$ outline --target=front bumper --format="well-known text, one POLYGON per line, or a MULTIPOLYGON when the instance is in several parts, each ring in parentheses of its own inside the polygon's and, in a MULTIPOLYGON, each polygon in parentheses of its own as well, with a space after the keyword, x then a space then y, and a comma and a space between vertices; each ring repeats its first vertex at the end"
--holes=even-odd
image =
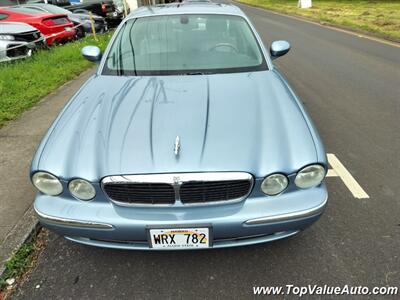
POLYGON ((38 194, 35 201, 35 210, 41 223, 45 226, 70 240, 88 245, 112 248, 148 250, 150 249, 147 239, 147 226, 164 228, 162 226, 185 225, 194 227, 198 224, 211 224, 213 233, 213 248, 240 246, 271 241, 291 236, 304 229, 319 219, 325 208, 327 201, 327 191, 324 184, 315 188, 290 192, 274 197, 253 197, 238 203, 191 207, 121 207, 107 201, 89 202, 84 202, 61 197, 52 197, 38 194))
POLYGON ((60 43, 73 40, 74 39, 76 34, 76 30, 72 27, 74 26, 65 26, 70 28, 72 28, 67 31, 63 28, 60 30, 58 30, 54 29, 53 32, 52 32, 46 36, 46 41, 47 45, 52 45, 55 43, 60 43))
POLYGON ((5 61, 10 61, 30 57, 35 49, 42 47, 44 44, 44 39, 35 42, 13 41, 0 41, 0 62, 5 61))

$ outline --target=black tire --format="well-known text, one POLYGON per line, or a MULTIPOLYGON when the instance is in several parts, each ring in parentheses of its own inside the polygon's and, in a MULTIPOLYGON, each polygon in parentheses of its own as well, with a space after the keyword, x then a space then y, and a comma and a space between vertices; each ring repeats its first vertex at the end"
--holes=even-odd
POLYGON ((77 31, 76 36, 79 40, 80 39, 84 37, 85 37, 86 34, 82 26, 80 26, 76 28, 76 33, 77 31))

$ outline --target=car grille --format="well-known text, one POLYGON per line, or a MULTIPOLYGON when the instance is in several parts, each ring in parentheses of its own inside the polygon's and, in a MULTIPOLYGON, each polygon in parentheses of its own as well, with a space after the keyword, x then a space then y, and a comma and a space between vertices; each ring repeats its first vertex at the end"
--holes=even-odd
POLYGON ((171 204, 175 202, 175 194, 173 186, 168 184, 158 183, 120 183, 116 184, 108 184, 104 185, 104 189, 108 196, 112 199, 119 202, 134 204, 134 203, 141 204, 171 204))
POLYGON ((7 48, 11 48, 6 50, 6 56, 10 58, 14 58, 28 55, 29 48, 27 46, 23 46, 19 44, 9 44, 7 48))
POLYGON ((251 182, 248 180, 230 180, 228 181, 214 181, 210 182, 206 181, 202 182, 193 182, 183 183, 180 189, 180 200, 184 203, 200 203, 204 202, 225 201, 239 198, 243 197, 247 195, 251 186, 251 182))
POLYGON ((35 31, 31 32, 17 34, 14 34, 15 41, 21 41, 28 42, 32 42, 37 40, 40 39, 41 36, 39 31, 35 31))
POLYGON ((178 202, 182 204, 202 204, 232 201, 239 201, 247 197, 251 190, 253 183, 253 178, 250 174, 242 172, 214 172, 210 173, 193 173, 140 175, 114 176, 106 177, 102 182, 103 190, 110 199, 118 204, 124 205, 137 204, 146 204, 150 205, 159 204, 174 204, 178 202))
POLYGON ((104 19, 96 19, 95 18, 94 23, 100 25, 104 25, 105 23, 104 19))

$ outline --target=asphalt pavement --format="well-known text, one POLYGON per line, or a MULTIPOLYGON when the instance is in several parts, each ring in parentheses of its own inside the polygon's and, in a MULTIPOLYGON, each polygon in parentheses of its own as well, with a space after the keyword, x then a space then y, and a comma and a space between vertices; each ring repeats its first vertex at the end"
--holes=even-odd
MULTIPOLYGON (((72 243, 50 233, 47 245, 38 262, 37 266, 15 292, 12 298, 21 299, 138 299, 253 298, 253 286, 320 285, 343 286, 400 286, 400 186, 399 182, 400 142, 400 47, 393 46, 247 6, 240 5, 251 19, 267 46, 274 40, 283 39, 290 41, 293 49, 286 56, 278 59, 276 63, 304 102, 319 130, 328 152, 335 154, 370 198, 356 199, 340 177, 328 177, 329 203, 324 216, 312 227, 292 238, 267 244, 238 248, 201 251, 163 252, 120 251, 87 247, 72 243)), ((398 299, 399 295, 388 298, 398 299)))

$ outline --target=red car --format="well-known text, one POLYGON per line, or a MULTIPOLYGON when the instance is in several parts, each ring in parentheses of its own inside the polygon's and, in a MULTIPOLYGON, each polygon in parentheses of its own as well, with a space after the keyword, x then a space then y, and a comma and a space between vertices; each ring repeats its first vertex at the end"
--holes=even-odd
POLYGON ((0 22, 19 22, 26 23, 38 29, 46 38, 46 42, 49 46, 55 42, 64 42, 73 39, 76 34, 73 23, 68 19, 67 15, 61 14, 44 13, 26 8, 14 7, 8 7, 4 8, 0 8, 0 14, 2 17, 0 22))

